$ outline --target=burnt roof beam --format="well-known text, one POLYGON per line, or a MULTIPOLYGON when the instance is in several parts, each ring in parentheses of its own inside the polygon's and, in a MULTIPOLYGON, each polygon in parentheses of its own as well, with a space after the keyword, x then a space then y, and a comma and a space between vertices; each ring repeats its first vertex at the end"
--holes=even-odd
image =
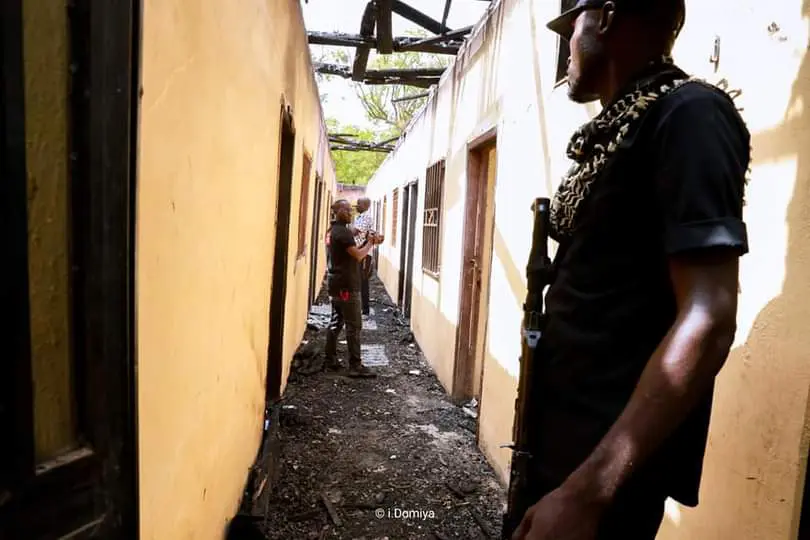
POLYGON ((406 38, 395 38, 394 47, 395 52, 419 52, 449 55, 456 55, 458 52, 463 42, 454 40, 446 40, 436 44, 421 44, 424 39, 408 37, 406 38))
POLYGON ((353 76, 352 70, 347 66, 337 64, 325 63, 315 63, 314 67, 316 72, 321 74, 337 76, 345 78, 352 78, 353 76))
POLYGON ((400 136, 396 136, 379 142, 370 141, 350 140, 359 136, 357 135, 350 135, 350 137, 344 136, 340 136, 337 134, 329 134, 329 141, 334 143, 359 146, 374 147, 384 147, 398 140, 400 136))
POLYGON ((313 31, 308 33, 308 43, 315 45, 343 46, 352 47, 362 47, 360 46, 370 47, 376 45, 376 41, 373 37, 371 38, 355 34, 350 34, 334 32, 317 32, 313 31))
POLYGON ((446 27, 447 22, 452 2, 452 0, 446 0, 443 16, 442 20, 441 25, 446 27))
POLYGON ((402 49, 407 51, 414 50, 418 47, 437 45, 458 38, 464 38, 473 28, 473 26, 470 26, 449 32, 446 34, 424 39, 420 39, 403 46, 402 49))
POLYGON ((370 85, 389 85, 412 86, 426 89, 439 83, 439 77, 412 77, 406 78, 390 77, 392 78, 373 79, 375 78, 367 79, 363 83, 370 85))
POLYGON ((391 0, 393 12, 417 24, 423 28, 435 34, 440 34, 449 32, 452 30, 439 22, 426 15, 420 11, 406 4, 400 0, 391 0))
MULTIPOLYGON (((353 65, 351 79, 360 83, 363 79, 367 67, 370 51, 370 46, 359 46, 356 50, 353 65)), ((369 1, 364 11, 361 23, 360 35, 365 38, 373 38, 376 19, 376 14, 377 10, 375 2, 369 1)))
POLYGON ((410 77, 440 77, 444 72, 446 68, 401 68, 399 69, 391 69, 369 70, 366 73, 366 78, 399 77, 405 78, 410 77))
POLYGON ((381 54, 391 54, 393 50, 392 15, 392 0, 376 0, 376 19, 377 27, 376 31, 377 39, 377 51, 381 54))
POLYGON ((395 149, 388 147, 366 147, 350 145, 334 145, 329 148, 333 151, 365 151, 370 152, 389 153, 395 149))
MULTIPOLYGON (((438 83, 439 79, 444 72, 446 68, 418 68, 414 69, 390 69, 365 71, 361 82, 368 84, 394 84, 416 86, 425 88, 438 83)), ((314 69, 319 73, 347 78, 353 78, 353 74, 349 67, 337 64, 317 63, 314 69)))
MULTIPOLYGON (((399 52, 412 51, 439 54, 456 55, 463 41, 447 38, 434 45, 423 45, 424 38, 406 37, 393 37, 393 52, 399 52)), ((322 32, 312 31, 307 33, 309 45, 320 45, 350 47, 376 47, 377 41, 374 37, 365 37, 358 34, 350 34, 334 32, 322 32)))

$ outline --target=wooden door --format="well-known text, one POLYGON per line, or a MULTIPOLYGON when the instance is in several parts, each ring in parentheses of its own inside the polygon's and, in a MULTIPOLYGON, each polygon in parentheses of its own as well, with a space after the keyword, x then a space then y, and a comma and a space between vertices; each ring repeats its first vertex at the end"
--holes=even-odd
POLYGON ((139 11, 130 2, 26 2, 24 12, 21 0, 4 0, 0 6, 0 169, 0 251, 0 308, 3 320, 0 361, 0 538, 35 540, 94 537, 133 540, 138 538, 136 416, 134 353, 134 170, 138 97, 139 11))
POLYGON ((492 219, 494 215, 494 190, 496 159, 496 147, 493 139, 471 149, 468 158, 468 183, 467 188, 459 312, 456 343, 453 396, 462 399, 469 399, 480 395, 481 375, 486 328, 486 303, 482 301, 488 293, 489 269, 491 258, 492 219))

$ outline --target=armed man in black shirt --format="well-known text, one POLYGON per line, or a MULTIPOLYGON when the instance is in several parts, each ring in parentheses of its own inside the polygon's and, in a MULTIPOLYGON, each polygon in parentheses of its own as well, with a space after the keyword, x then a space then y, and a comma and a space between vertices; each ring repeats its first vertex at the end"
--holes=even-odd
POLYGON ((571 43, 568 73, 569 98, 578 104, 598 100, 604 106, 598 116, 575 132, 566 151, 573 164, 551 202, 550 233, 559 244, 546 301, 546 320, 535 367, 538 401, 530 423, 538 441, 531 450, 530 482, 533 500, 513 538, 525 540, 654 540, 660 526, 667 496, 689 506, 697 505, 715 378, 727 357, 735 336, 738 287, 738 259, 748 251, 746 227, 742 218, 744 188, 750 157, 750 135, 732 100, 718 88, 693 79, 674 64, 669 53, 685 19, 684 0, 580 0, 548 26, 571 43))
POLYGON ((383 237, 369 231, 365 245, 357 246, 355 240, 355 231, 349 225, 352 219, 352 206, 347 200, 337 200, 332 207, 335 219, 331 225, 327 238, 328 248, 328 263, 327 286, 332 308, 331 322, 328 329, 325 354, 327 367, 333 370, 341 367, 336 357, 338 336, 345 324, 348 349, 348 375, 352 377, 375 377, 374 373, 361 363, 360 335, 362 328, 361 284, 360 263, 368 254, 374 246, 380 243, 383 237))

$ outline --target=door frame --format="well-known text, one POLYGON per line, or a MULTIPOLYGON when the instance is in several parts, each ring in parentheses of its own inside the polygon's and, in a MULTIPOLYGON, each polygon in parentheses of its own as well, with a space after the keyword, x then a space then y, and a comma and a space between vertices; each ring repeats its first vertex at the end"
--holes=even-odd
MULTIPOLYGON (((374 202, 375 214, 375 230, 379 232, 384 235, 384 227, 382 221, 382 212, 381 214, 382 203, 379 199, 374 202)), ((379 246, 375 246, 373 249, 373 261, 374 265, 373 269, 375 274, 379 272, 379 246)))
POLYGON ((296 151, 296 128, 291 107, 282 99, 279 129, 279 170, 276 201, 274 254, 269 305, 269 323, 266 392, 267 403, 270 404, 280 398, 282 382, 284 341, 284 330, 286 318, 286 310, 290 230, 290 219, 292 207, 292 191, 296 151), (285 136, 291 145, 285 147, 285 136), (289 148, 289 156, 285 156, 285 148, 289 148))
POLYGON ((320 232, 323 190, 323 180, 316 170, 313 209, 312 227, 310 238, 310 267, 309 290, 308 309, 311 308, 319 292, 318 274, 317 276, 320 239, 320 232))
POLYGON ((413 279, 414 274, 415 254, 416 220, 418 212, 418 202, 419 192, 417 179, 408 184, 405 189, 408 191, 409 207, 410 214, 407 217, 407 250, 405 254, 405 265, 404 267, 405 275, 402 312, 406 317, 410 317, 412 305, 413 279))
MULTIPOLYGON (((497 143, 497 128, 491 128, 467 144, 467 184, 465 206, 464 230, 462 242, 462 261, 459 280, 460 286, 459 304, 457 321, 452 396, 457 399, 470 399, 474 397, 475 379, 483 374, 474 372, 478 341, 473 334, 478 322, 482 300, 480 287, 473 287, 476 276, 474 268, 481 269, 480 259, 487 254, 476 252, 476 233, 486 226, 486 209, 495 202, 487 199, 487 162, 486 152, 497 143)), ((485 276, 479 276, 482 281, 485 276)), ((482 242, 477 247, 481 248, 482 242)))
POLYGON ((401 191, 402 207, 402 218, 399 223, 400 245, 398 285, 397 304, 401 309, 404 308, 406 262, 407 246, 407 227, 410 209, 410 191, 407 183, 406 185, 396 189, 401 191))
POLYGON ((6 311, 2 337, 7 356, 0 364, 0 391, 10 397, 12 409, 0 422, 11 445, 0 445, 0 537, 24 533, 25 538, 60 537, 82 538, 89 536, 135 540, 139 537, 135 295, 135 223, 139 109, 142 3, 137 0, 76 0, 68 6, 71 76, 68 96, 70 161, 69 168, 71 252, 72 323, 74 394, 77 405, 78 448, 42 465, 35 462, 28 264, 28 236, 22 0, 7 0, 0 4, 2 34, 1 56, 3 104, 0 213, 4 215, 0 248, 8 257, 0 269, 1 309, 6 311))

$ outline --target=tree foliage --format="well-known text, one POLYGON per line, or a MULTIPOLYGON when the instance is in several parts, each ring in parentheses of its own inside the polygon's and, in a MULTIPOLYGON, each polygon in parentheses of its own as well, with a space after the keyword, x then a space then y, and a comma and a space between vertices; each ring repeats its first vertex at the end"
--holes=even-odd
MULTIPOLYGON (((412 95, 426 93, 422 88, 400 85, 365 85, 361 83, 354 83, 354 89, 366 112, 368 119, 381 125, 392 128, 397 134, 401 134, 407 126, 414 114, 424 107, 427 97, 399 102, 394 100, 412 95)), ((410 52, 387 55, 378 55, 369 64, 369 69, 397 69, 442 68, 447 67, 449 62, 446 56, 431 54, 410 52)))
MULTIPOLYGON (((387 156, 383 153, 366 151, 347 151, 333 150, 332 155, 335 165, 338 182, 365 186, 387 156)), ((379 136, 374 131, 349 125, 342 125, 335 119, 327 118, 327 127, 330 134, 338 134, 357 141, 368 142, 376 142, 379 136)))

